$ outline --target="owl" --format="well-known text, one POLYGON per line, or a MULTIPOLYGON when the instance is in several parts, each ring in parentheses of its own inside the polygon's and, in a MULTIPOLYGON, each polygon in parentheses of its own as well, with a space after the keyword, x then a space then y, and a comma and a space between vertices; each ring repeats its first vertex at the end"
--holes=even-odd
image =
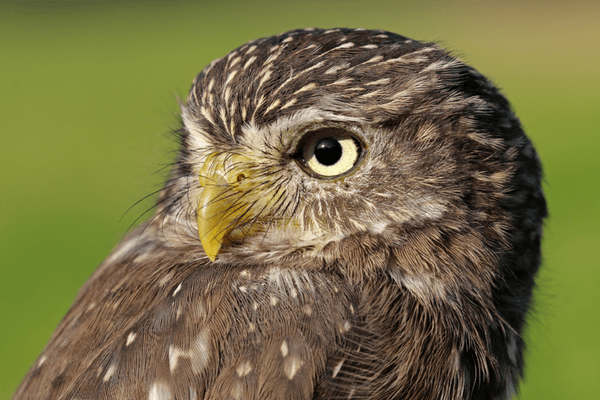
POLYGON ((359 29, 304 29, 251 41, 210 64, 195 79, 181 113, 180 153, 158 200, 154 217, 127 236, 91 276, 15 394, 13 399, 145 399, 149 400, 298 399, 506 399, 516 393, 523 368, 523 329, 540 260, 540 240, 546 205, 541 186, 541 162, 504 96, 482 75, 435 44, 418 42, 390 32, 359 29))

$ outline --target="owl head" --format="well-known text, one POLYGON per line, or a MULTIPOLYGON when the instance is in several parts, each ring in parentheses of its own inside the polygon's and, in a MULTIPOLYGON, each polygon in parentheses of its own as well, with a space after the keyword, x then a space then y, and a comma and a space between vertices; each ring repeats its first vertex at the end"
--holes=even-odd
POLYGON ((540 185, 541 175, 538 157, 503 95, 482 75, 435 44, 417 42, 391 32, 342 29, 323 30, 305 29, 253 41, 212 62, 195 79, 183 111, 182 146, 178 164, 160 200, 159 214, 163 224, 178 224, 176 242, 196 243, 199 238, 208 257, 216 263, 238 262, 257 263, 271 262, 328 265, 357 280, 389 268, 402 283, 425 280, 444 297, 456 286, 469 286, 476 290, 506 284, 507 279, 525 274, 529 285, 539 262, 539 243, 545 204, 540 185))

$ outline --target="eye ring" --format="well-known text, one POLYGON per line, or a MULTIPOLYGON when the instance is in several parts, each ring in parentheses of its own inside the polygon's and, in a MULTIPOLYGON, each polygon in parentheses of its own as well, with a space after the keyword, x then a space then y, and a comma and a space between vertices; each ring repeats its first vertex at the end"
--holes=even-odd
POLYGON ((323 179, 334 179, 348 174, 353 171, 360 161, 363 151, 363 144, 353 134, 343 129, 337 128, 325 128, 307 132, 300 141, 296 155, 300 165, 307 172, 311 175, 323 179))

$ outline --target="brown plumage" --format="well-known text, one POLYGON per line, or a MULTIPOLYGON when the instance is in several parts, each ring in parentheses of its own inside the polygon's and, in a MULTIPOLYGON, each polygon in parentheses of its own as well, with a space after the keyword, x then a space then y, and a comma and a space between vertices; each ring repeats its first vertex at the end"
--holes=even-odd
POLYGON ((152 219, 128 236, 93 274, 16 393, 13 399, 504 399, 516 392, 523 365, 522 331, 540 259, 541 224, 546 214, 539 159, 504 97, 479 73, 430 42, 423 44, 389 32, 345 29, 326 30, 306 29, 250 42, 208 65, 195 80, 182 113, 181 152, 152 219))

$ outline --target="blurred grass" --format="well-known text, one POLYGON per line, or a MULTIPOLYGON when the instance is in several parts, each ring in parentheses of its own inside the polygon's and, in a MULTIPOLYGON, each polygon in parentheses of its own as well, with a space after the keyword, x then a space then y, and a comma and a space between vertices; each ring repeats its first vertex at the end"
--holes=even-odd
POLYGON ((166 171, 155 173, 173 160, 176 146, 168 132, 178 128, 176 95, 184 99, 193 77, 208 63, 249 40, 300 27, 359 27, 387 29, 416 39, 439 41, 502 86, 542 157, 546 174, 546 189, 551 215, 545 231, 543 266, 536 295, 537 309, 529 322, 526 379, 521 388, 521 399, 593 399, 600 391, 600 291, 600 273, 594 252, 600 240, 599 163, 596 155, 600 149, 600 74, 600 5, 595 1, 550 2, 497 1, 421 2, 380 1, 210 2, 7 1, 0 3, 0 207, 0 317, 0 398, 8 398, 41 350, 72 301, 79 287, 140 215, 153 204, 154 196, 140 203, 119 220, 132 204, 161 187, 166 171))

